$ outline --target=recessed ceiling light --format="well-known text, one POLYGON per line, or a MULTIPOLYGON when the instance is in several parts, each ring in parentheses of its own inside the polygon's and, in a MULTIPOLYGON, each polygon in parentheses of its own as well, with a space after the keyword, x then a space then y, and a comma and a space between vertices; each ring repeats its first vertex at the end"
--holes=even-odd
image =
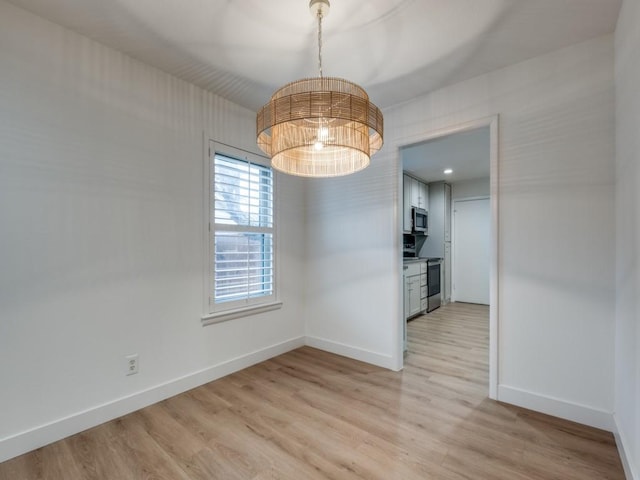
POLYGON ((443 171, 444 174, 448 175, 453 173, 453 170, 449 168, 443 171))

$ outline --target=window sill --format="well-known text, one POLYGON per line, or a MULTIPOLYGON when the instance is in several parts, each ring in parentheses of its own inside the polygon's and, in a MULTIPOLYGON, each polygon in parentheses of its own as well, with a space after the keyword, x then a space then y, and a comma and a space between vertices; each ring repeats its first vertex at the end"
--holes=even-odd
POLYGON ((202 326, 220 323, 237 318, 244 317, 256 314, 270 311, 282 308, 282 302, 280 301, 270 303, 245 307, 238 309, 230 310, 206 315, 201 317, 202 326))

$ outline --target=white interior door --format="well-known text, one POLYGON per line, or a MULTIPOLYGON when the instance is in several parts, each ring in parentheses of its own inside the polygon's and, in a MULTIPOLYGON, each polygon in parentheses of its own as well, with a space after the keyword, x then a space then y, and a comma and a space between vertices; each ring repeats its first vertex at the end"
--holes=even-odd
POLYGON ((452 299, 456 301, 489 305, 489 291, 490 279, 489 275, 490 255, 490 205, 489 198, 484 199, 462 200, 455 201, 453 216, 454 225, 453 234, 453 288, 452 299))

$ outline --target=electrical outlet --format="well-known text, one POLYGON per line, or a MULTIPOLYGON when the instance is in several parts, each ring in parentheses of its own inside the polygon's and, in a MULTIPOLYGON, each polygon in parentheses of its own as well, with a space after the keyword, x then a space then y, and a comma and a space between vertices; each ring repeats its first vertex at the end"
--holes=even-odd
POLYGON ((132 354, 125 357, 126 361, 126 376, 137 374, 139 370, 139 354, 132 354))

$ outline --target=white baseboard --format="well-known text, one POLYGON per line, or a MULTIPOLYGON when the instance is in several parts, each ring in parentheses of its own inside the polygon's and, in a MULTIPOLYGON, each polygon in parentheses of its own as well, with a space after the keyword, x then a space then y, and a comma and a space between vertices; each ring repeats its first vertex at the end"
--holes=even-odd
MULTIPOLYGON (((325 339, 308 336, 294 338, 235 358, 137 393, 105 403, 78 413, 0 440, 0 462, 4 461, 132 412, 271 358, 305 345, 389 369, 395 370, 392 357, 325 339)), ((536 394, 501 384, 498 388, 498 400, 504 402, 609 431, 614 432, 626 475, 628 480, 640 480, 625 449, 624 437, 616 427, 614 416, 608 412, 561 400, 536 394)))
POLYGON ((132 412, 178 394, 212 381, 294 349, 305 345, 305 337, 297 337, 232 359, 137 393, 102 404, 72 415, 0 440, 0 462, 4 461, 56 441, 132 412))
POLYGON ((613 413, 551 397, 544 396, 516 388, 503 385, 498 385, 498 400, 502 402, 511 404, 550 415, 608 431, 613 433, 614 429, 613 413))
POLYGON ((629 447, 629 444, 623 431, 619 427, 617 418, 614 413, 614 421, 616 428, 614 434, 618 450, 625 474, 626 480, 640 480, 640 476, 638 473, 638 466, 634 466, 632 452, 629 447))
POLYGON ((393 360, 392 356, 378 353, 348 345, 317 337, 306 336, 306 345, 320 349, 329 352, 371 364, 392 370, 398 370, 393 360))

